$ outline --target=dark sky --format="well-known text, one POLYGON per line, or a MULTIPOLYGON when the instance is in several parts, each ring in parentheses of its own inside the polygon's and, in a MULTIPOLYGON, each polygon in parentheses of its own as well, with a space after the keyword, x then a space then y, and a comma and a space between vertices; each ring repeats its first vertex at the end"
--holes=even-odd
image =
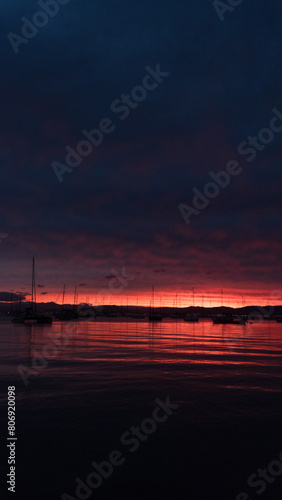
MULTIPOLYGON (((126 289, 126 294, 151 290, 152 282, 161 293, 189 292, 193 286, 201 295, 215 293, 222 288, 232 293, 266 296, 279 287, 281 280, 281 168, 282 132, 276 132, 252 160, 237 151, 238 146, 269 126, 274 108, 282 112, 282 4, 263 0, 244 0, 232 11, 226 11, 221 22, 211 0, 178 0, 112 1, 72 0, 58 7, 56 15, 45 18, 46 24, 27 40, 19 42, 16 52, 6 34, 11 33, 22 36, 23 16, 29 20, 41 9, 36 1, 1 1, 1 141, 0 145, 1 175, 1 217, 0 232, 4 235, 0 247, 2 292, 28 288, 31 257, 36 256, 39 282, 44 284, 44 301, 58 293, 64 282, 70 287, 84 282, 85 295, 92 295, 107 285, 114 268, 119 272, 124 268, 135 277, 126 289), (223 171, 230 160, 237 160, 241 169, 199 215, 192 215, 187 225, 177 206, 182 203, 193 207, 193 187, 202 192, 210 179, 209 172, 223 171), (65 164, 66 147, 75 148, 84 137, 82 131, 98 128, 102 118, 111 119, 114 128, 73 171, 64 173, 60 183, 51 165, 55 161, 65 164), (149 67, 156 71, 157 65, 168 75, 121 121, 121 114, 111 110, 112 103, 142 84, 149 67)), ((275 127, 282 125, 282 114, 275 127)))

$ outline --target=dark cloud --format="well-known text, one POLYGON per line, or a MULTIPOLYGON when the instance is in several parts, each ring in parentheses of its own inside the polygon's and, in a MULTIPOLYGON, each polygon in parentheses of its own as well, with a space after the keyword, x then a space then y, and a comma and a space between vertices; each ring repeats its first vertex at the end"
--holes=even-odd
MULTIPOLYGON (((210 0, 195 2, 164 0, 138 2, 126 0, 95 3, 82 0, 60 7, 60 12, 15 55, 8 39, 4 35, 0 43, 2 59, 1 88, 0 139, 1 204, 0 231, 9 233, 9 237, 1 242, 1 254, 7 265, 3 275, 5 289, 20 287, 25 282, 31 256, 35 254, 40 263, 39 276, 49 289, 61 289, 63 282, 79 283, 86 288, 91 275, 98 289, 103 280, 115 277, 110 270, 129 266, 141 278, 138 286, 149 289, 153 272, 160 287, 191 287, 190 279, 203 287, 208 278, 210 287, 221 285, 270 286, 281 280, 281 162, 282 132, 249 164, 237 152, 238 144, 268 125, 274 107, 281 109, 282 6, 278 3, 270 6, 262 0, 244 2, 221 23, 210 0), (177 207, 180 202, 191 205, 195 186, 201 191, 209 180, 209 171, 223 170, 230 159, 237 159, 244 170, 209 205, 200 215, 191 218, 191 225, 186 225, 177 207), (103 117, 111 118, 117 128, 70 174, 65 173, 63 183, 59 183, 51 167, 52 160, 64 161, 67 144, 74 148, 82 138, 82 130, 96 128, 103 117), (111 112, 111 102, 141 83, 149 64, 154 69, 158 63, 170 75, 123 121, 111 112)), ((25 4, 17 0, 12 5, 4 2, 0 24, 4 33, 10 30, 20 34, 22 16, 31 17, 38 8, 37 3, 25 4)))
POLYGON ((0 301, 5 302, 16 302, 20 300, 24 300, 27 294, 14 293, 8 292, 0 292, 0 301))

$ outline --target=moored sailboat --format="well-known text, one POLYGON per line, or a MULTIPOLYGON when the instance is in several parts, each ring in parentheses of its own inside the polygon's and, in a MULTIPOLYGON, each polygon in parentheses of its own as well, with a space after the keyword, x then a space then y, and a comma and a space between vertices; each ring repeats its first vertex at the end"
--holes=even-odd
POLYGON ((246 320, 242 317, 226 316, 222 315, 220 316, 216 316, 212 317, 213 323, 216 324, 232 324, 237 325, 239 324, 244 325, 246 324, 246 320))
POLYGON ((52 317, 53 316, 37 312, 36 295, 35 271, 35 261, 33 256, 32 265, 32 293, 31 306, 25 312, 14 318, 13 318, 12 322, 16 323, 27 324, 52 324, 52 317))
POLYGON ((62 304, 61 311, 54 314, 55 318, 61 321, 71 321, 77 319, 78 319, 79 316, 77 312, 76 303, 77 297, 76 288, 75 286, 74 304, 72 308, 68 309, 64 308, 64 304, 65 292, 66 287, 64 283, 63 289, 62 302, 62 304))
POLYGON ((199 317, 198 316, 193 314, 189 314, 189 315, 183 317, 184 321, 189 322, 197 322, 199 321, 199 317))
POLYGON ((162 321, 163 318, 162 317, 160 314, 155 313, 154 308, 154 286, 153 284, 152 291, 152 304, 150 308, 150 313, 148 318, 150 322, 162 321))

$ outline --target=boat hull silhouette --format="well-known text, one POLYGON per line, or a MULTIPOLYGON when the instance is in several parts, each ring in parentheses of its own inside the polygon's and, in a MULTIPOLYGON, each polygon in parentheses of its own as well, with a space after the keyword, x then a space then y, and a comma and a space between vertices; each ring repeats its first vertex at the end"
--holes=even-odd
POLYGON ((223 317, 218 316, 212 318, 214 324, 231 324, 240 325, 238 324, 244 325, 246 324, 246 320, 244 318, 240 317, 239 318, 231 316, 221 316, 223 317))
POLYGON ((183 317, 184 321, 189 322, 197 322, 199 321, 199 317, 195 315, 187 315, 189 316, 185 316, 184 319, 183 317))
POLYGON ((14 323, 23 324, 52 324, 52 317, 50 316, 41 315, 35 316, 36 315, 27 316, 29 315, 25 315, 21 317, 17 317, 13 318, 12 322, 14 323))

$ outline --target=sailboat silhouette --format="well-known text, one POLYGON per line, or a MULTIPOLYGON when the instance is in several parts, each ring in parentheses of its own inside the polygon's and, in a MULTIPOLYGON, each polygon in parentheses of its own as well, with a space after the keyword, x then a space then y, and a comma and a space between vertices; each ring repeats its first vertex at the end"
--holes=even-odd
POLYGON ((153 284, 152 291, 152 301, 150 309, 149 320, 150 321, 162 321, 163 318, 162 317, 160 314, 156 314, 154 310, 154 286, 153 284))
POLYGON ((35 260, 33 256, 32 263, 32 293, 31 306, 24 313, 17 317, 12 320, 14 323, 35 324, 52 324, 52 317, 48 315, 37 312, 36 295, 35 271, 35 260))

